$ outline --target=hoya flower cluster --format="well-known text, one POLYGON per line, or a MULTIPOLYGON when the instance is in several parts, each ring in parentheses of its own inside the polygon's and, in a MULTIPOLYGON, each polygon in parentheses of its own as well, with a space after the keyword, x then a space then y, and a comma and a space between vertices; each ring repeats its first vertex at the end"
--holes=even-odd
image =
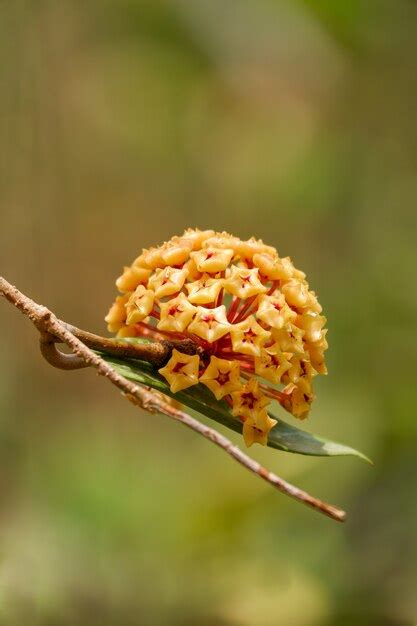
POLYGON ((318 374, 326 374, 324 352, 327 347, 325 324, 326 320, 314 292, 310 290, 304 273, 296 269, 289 257, 280 258, 276 249, 254 238, 245 241, 226 233, 188 229, 182 236, 176 236, 161 246, 145 249, 115 282, 120 292, 106 318, 110 332, 117 332, 119 337, 146 336, 154 340, 192 338, 202 349, 199 354, 189 355, 174 349, 168 363, 158 371, 168 382, 173 393, 198 384, 206 385, 217 399, 227 401, 232 413, 242 421, 244 441, 249 447, 254 441, 266 445, 269 432, 277 422, 268 416, 268 405, 275 399, 296 418, 306 418, 314 398, 312 379, 318 374))

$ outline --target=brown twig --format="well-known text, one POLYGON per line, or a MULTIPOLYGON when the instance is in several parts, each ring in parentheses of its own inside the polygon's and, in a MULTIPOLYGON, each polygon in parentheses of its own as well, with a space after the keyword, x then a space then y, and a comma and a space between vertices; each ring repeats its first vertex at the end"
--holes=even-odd
MULTIPOLYGON (((130 358, 143 360, 158 368, 162 367, 170 359, 173 349, 175 348, 184 353, 192 355, 202 353, 202 348, 190 339, 178 340, 164 340, 159 342, 139 343, 129 343, 126 341, 118 341, 110 338, 106 338, 83 330, 59 320, 61 324, 84 344, 93 349, 101 351, 122 358, 130 358)), ((68 369, 76 369, 70 366, 68 369)))
POLYGON ((144 387, 134 384, 116 372, 110 365, 94 352, 72 331, 73 327, 62 322, 49 310, 45 307, 36 303, 22 293, 0 276, 0 293, 19 310, 30 318, 41 334, 41 345, 42 353, 48 360, 56 358, 69 357, 73 364, 78 367, 82 361, 85 366, 92 366, 123 392, 127 399, 151 412, 159 412, 181 423, 210 440, 221 448, 242 465, 272 485, 280 491, 337 521, 345 521, 345 512, 336 507, 321 501, 292 485, 266 469, 257 462, 244 453, 228 439, 214 429, 203 424, 186 413, 163 400, 161 396, 144 387), (71 355, 61 353, 57 356, 53 351, 57 339, 66 344, 72 351, 71 355))

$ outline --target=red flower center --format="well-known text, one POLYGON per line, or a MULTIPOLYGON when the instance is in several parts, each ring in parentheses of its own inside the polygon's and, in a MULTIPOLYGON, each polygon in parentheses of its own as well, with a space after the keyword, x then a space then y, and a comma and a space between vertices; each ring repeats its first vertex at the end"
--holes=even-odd
POLYGON ((206 323, 210 326, 212 322, 216 321, 215 320, 215 318, 213 314, 207 314, 202 317, 201 320, 206 323))
POLYGON ((242 402, 251 409, 253 409, 255 405, 257 399, 255 395, 251 392, 243 392, 241 396, 242 402))
POLYGON ((243 341, 245 342, 252 343, 253 341, 256 337, 257 336, 255 332, 251 329, 250 329, 244 333, 244 336, 243 341))
POLYGON ((220 385, 224 385, 228 383, 230 380, 230 376, 228 372, 224 373, 219 373, 219 374, 216 380, 220 385))

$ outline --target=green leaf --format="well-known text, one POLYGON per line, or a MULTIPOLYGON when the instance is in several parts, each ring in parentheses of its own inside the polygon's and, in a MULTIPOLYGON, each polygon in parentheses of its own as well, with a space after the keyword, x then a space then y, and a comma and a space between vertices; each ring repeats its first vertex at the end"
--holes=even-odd
MULTIPOLYGON (((119 373, 128 379, 150 387, 171 397, 195 411, 208 417, 237 432, 242 433, 242 424, 239 419, 231 414, 229 407, 225 401, 217 401, 211 392, 203 385, 199 384, 177 393, 173 394, 164 378, 148 363, 134 359, 120 359, 101 352, 100 356, 106 361, 119 373)), ((364 454, 348 446, 322 438, 291 425, 274 415, 270 414, 278 422, 270 432, 268 440, 268 446, 285 451, 300 454, 318 456, 343 456, 350 455, 357 456, 367 461, 371 462, 364 454)))

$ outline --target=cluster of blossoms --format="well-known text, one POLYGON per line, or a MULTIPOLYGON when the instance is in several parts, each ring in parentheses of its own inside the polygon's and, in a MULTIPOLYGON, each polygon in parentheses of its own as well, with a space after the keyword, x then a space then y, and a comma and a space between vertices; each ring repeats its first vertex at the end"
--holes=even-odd
POLYGON ((189 355, 174 349, 168 363, 158 371, 168 382, 173 393, 200 383, 206 385, 218 400, 223 399, 229 404, 232 413, 243 422, 243 437, 248 446, 255 442, 266 444, 270 430, 277 422, 268 416, 267 408, 271 400, 276 400, 294 416, 301 419, 307 417, 313 398, 312 377, 327 372, 323 354, 327 347, 325 324, 326 320, 314 292, 310 291, 303 272, 296 269, 289 257, 280 258, 276 250, 253 238, 243 241, 229 234, 187 229, 182 236, 176 236, 161 246, 145 249, 115 282, 120 293, 106 317, 109 331, 121 337, 146 336, 154 340, 191 338, 202 348, 201 354, 189 355))

